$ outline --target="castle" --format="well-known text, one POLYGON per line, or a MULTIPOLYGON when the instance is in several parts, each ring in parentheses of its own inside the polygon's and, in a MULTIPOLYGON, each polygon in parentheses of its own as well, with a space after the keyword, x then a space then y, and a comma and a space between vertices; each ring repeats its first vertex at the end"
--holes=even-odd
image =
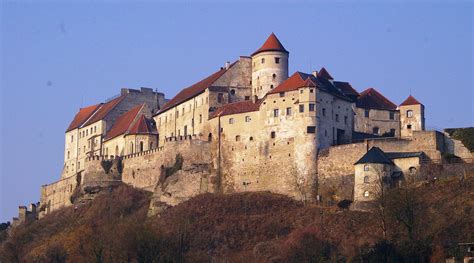
MULTIPOLYGON (((442 153, 448 151, 446 136, 436 131, 425 131, 424 105, 411 95, 398 106, 372 87, 360 93, 347 82, 335 80, 325 68, 310 73, 296 72, 289 76, 289 53, 273 32, 259 49, 248 56, 242 56, 233 63, 228 62, 217 71, 181 91, 168 101, 163 94, 144 87, 139 90, 122 89, 121 94, 105 102, 80 109, 66 130, 65 139, 64 167, 59 181, 42 186, 40 214, 44 215, 72 203, 71 198, 76 190, 120 181, 153 192, 156 201, 152 205, 155 210, 167 205, 174 205, 195 195, 206 192, 228 193, 246 191, 269 191, 288 195, 304 201, 319 200, 330 195, 338 199, 369 200, 374 197, 363 186, 370 181, 362 172, 372 170, 368 165, 390 165, 389 176, 395 173, 401 178, 419 170, 424 160, 440 160, 442 153), (327 194, 329 188, 336 188, 336 193, 327 194), (348 184, 353 189, 348 192, 343 190, 348 184)), ((450 148, 449 152, 460 151, 469 158, 473 156, 457 145, 450 148)))

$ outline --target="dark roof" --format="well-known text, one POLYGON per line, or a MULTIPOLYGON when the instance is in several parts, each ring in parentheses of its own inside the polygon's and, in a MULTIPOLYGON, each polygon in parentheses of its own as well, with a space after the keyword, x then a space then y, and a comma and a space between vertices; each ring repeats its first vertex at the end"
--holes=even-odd
POLYGON ((340 89, 343 94, 347 96, 359 96, 360 94, 352 87, 350 83, 346 82, 334 81, 333 84, 339 89, 340 89))
POLYGON ((369 88, 362 92, 358 98, 356 102, 356 106, 360 108, 370 109, 389 110, 395 110, 398 108, 395 104, 385 97, 383 95, 373 88, 369 88))
POLYGON ((135 107, 118 117, 114 124, 106 135, 104 139, 107 140, 114 138, 127 132, 141 110, 144 105, 145 104, 142 104, 135 107))
POLYGON ((81 108, 77 114, 75 116, 73 120, 68 127, 66 131, 66 132, 70 132, 68 131, 78 128, 86 121, 102 104, 97 104, 95 105, 90 106, 83 108, 81 108))
POLYGON ((298 88, 305 87, 316 87, 322 91, 324 91, 345 100, 351 101, 351 99, 346 96, 327 79, 313 76, 315 75, 300 72, 296 72, 274 89, 268 92, 268 94, 273 94, 277 93, 297 90, 298 88))
POLYGON ((260 100, 256 102, 255 103, 249 100, 238 102, 227 104, 218 108, 210 115, 210 119, 211 119, 218 116, 222 116, 235 114, 248 112, 257 111, 259 110, 259 105, 260 107, 261 100, 260 100))
POLYGON ((86 123, 85 123, 81 126, 86 126, 103 119, 106 115, 118 105, 126 96, 127 95, 122 95, 106 103, 101 105, 101 106, 86 123))
MULTIPOLYGON (((163 107, 158 113, 163 112, 175 106, 196 96, 202 93, 208 88, 227 71, 225 68, 221 68, 220 70, 214 73, 202 80, 182 90, 174 97, 166 103, 163 107)), ((231 67, 237 62, 235 62, 229 67, 231 67)))
POLYGON ((287 53, 289 53, 284 47, 273 32, 271 34, 260 48, 251 55, 253 56, 259 53, 267 51, 277 51, 287 53))
POLYGON ((333 78, 329 73, 323 66, 317 74, 318 77, 328 79, 333 80, 333 78))
POLYGON ((390 159, 411 158, 412 157, 421 157, 423 154, 423 152, 386 152, 385 155, 386 156, 390 159))
POLYGON ((411 95, 407 98, 407 99, 400 104, 400 106, 415 105, 422 105, 422 103, 421 103, 415 98, 411 95))
POLYGON ((384 153, 380 148, 376 147, 372 147, 362 158, 355 163, 356 164, 374 163, 385 164, 393 164, 393 162, 387 157, 386 157, 384 153))

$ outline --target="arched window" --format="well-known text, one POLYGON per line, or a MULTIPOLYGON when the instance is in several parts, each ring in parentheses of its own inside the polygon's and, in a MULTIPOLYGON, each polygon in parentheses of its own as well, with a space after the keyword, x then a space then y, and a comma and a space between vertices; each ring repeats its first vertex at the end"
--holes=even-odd
POLYGON ((364 176, 364 183, 369 183, 369 176, 364 176))
POLYGON ((369 171, 369 165, 365 164, 367 165, 364 165, 364 171, 369 171))
POLYGON ((143 140, 142 142, 141 140, 139 146, 140 152, 143 152, 144 148, 143 140))
POLYGON ((235 93, 235 89, 231 89, 230 93, 231 95, 235 95, 236 91, 235 93))
POLYGON ((410 117, 408 118, 413 117, 413 111, 412 110, 408 110, 407 113, 407 117, 410 117))
POLYGON ((272 77, 274 81, 276 78, 276 74, 273 74, 272 77))
POLYGON ((130 153, 133 154, 134 152, 133 142, 131 142, 130 145, 130 153))
POLYGON ((363 197, 367 197, 365 198, 369 197, 369 191, 365 191, 363 195, 365 196, 363 197))

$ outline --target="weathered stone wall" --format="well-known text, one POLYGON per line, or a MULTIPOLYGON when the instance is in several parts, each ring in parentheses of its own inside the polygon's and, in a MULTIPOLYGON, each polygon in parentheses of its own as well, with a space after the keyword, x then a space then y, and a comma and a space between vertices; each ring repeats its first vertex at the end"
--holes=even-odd
POLYGON ((336 200, 346 199, 350 198, 353 187, 354 167, 354 163, 362 157, 368 150, 374 146, 381 148, 385 152, 424 152, 427 161, 437 162, 441 162, 441 154, 444 150, 444 138, 441 133, 434 131, 415 131, 411 138, 402 139, 398 138, 370 139, 363 142, 336 146, 325 149, 319 151, 317 161, 317 172, 318 176, 317 189, 318 194, 326 198, 331 195, 336 200))
POLYGON ((472 162, 473 154, 464 145, 461 141, 451 138, 448 133, 444 132, 444 136, 445 136, 444 140, 445 144, 445 148, 446 152, 454 155, 466 160, 468 162, 472 162))
POLYGON ((195 139, 189 139, 189 136, 186 140, 166 142, 164 146, 154 150, 137 153, 125 156, 123 160, 123 169, 122 178, 123 182, 138 188, 144 189, 149 191, 153 191, 160 177, 161 171, 161 167, 170 167, 174 165, 176 155, 179 154, 183 157, 183 169, 197 165, 203 164, 208 165, 211 163, 211 158, 209 142, 195 139))
POLYGON ((354 107, 354 111, 355 115, 354 120, 354 131, 366 133, 370 134, 374 134, 374 128, 378 128, 379 132, 378 131, 377 135, 382 135, 385 133, 390 133, 393 129, 395 138, 400 136, 400 112, 396 110, 387 110, 367 109, 362 108, 354 107), (369 117, 365 117, 365 112, 367 110, 369 111, 369 117), (391 120, 390 115, 393 114, 393 118, 391 120))
POLYGON ((40 205, 41 215, 47 214, 51 212, 59 209, 63 207, 71 205, 70 197, 80 182, 80 176, 81 175, 77 174, 72 176, 66 177, 56 182, 49 184, 41 186, 41 198, 40 200, 41 206, 40 205))
POLYGON ((400 118, 401 136, 404 137, 410 137, 416 131, 425 131, 425 127, 424 106, 420 104, 415 105, 404 105, 399 107, 400 114, 400 118), (408 111, 412 111, 412 116, 408 116, 408 111))
POLYGON ((289 54, 283 52, 273 51, 267 51, 256 54, 252 58, 252 96, 258 96, 258 98, 262 98, 272 89, 277 87, 277 86, 288 78, 288 62, 289 54), (279 63, 276 63, 276 58, 279 58, 279 63))

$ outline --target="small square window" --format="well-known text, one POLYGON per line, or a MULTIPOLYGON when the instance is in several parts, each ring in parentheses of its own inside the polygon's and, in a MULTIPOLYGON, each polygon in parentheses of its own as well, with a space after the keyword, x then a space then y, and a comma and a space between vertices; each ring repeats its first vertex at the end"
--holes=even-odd
POLYGON ((407 117, 411 118, 412 116, 413 118, 413 111, 412 110, 408 110, 407 113, 407 117))
POLYGON ((262 58, 261 61, 262 64, 266 63, 265 62, 265 58, 262 58))
POLYGON ((279 95, 281 97, 285 97, 285 92, 280 92, 279 95))
POLYGON ((271 133, 271 137, 273 140, 276 136, 276 134, 273 130, 271 133))
POLYGON ((250 116, 245 116, 245 122, 250 122, 251 120, 250 116))
POLYGON ((369 167, 366 163, 366 165, 364 165, 364 171, 369 171, 369 167))
POLYGON ((286 114, 287 116, 291 116, 292 114, 292 108, 291 107, 287 107, 286 110, 286 114))
POLYGON ((310 134, 310 133, 313 134, 316 132, 316 127, 314 126, 307 126, 307 133, 310 134))
POLYGON ((389 112, 389 118, 390 120, 394 120, 394 112, 389 112))
POLYGON ((314 91, 314 89, 310 89, 310 93, 313 93, 314 91))
POLYGON ((229 118, 229 124, 234 124, 235 121, 234 118, 229 118))
POLYGON ((309 106, 309 111, 315 111, 315 104, 310 103, 309 106))
POLYGON ((279 57, 275 57, 275 63, 278 64, 280 63, 280 58, 279 57))
POLYGON ((411 130, 412 129, 412 125, 410 124, 408 124, 407 127, 407 129, 411 130))

